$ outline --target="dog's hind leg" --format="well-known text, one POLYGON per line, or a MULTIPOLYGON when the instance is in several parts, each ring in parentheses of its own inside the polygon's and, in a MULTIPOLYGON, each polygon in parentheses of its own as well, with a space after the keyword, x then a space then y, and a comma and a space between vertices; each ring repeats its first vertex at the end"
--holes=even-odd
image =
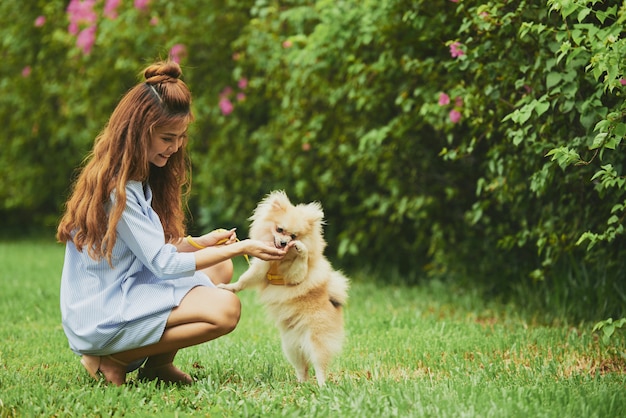
POLYGON ((295 369, 297 378, 299 382, 304 382, 308 380, 308 363, 306 358, 302 350, 299 346, 293 344, 294 341, 288 342, 283 338, 283 342, 282 346, 285 356, 295 369))
POLYGON ((324 386, 326 379, 326 371, 329 365, 328 356, 323 354, 319 353, 318 354, 314 354, 312 359, 313 367, 315 371, 315 377, 319 386, 324 386))
POLYGON ((334 354, 338 348, 328 344, 332 340, 326 336, 326 338, 319 338, 319 336, 313 336, 309 348, 310 350, 308 354, 314 370, 315 372, 315 377, 319 386, 324 386, 326 379, 326 374, 334 354))

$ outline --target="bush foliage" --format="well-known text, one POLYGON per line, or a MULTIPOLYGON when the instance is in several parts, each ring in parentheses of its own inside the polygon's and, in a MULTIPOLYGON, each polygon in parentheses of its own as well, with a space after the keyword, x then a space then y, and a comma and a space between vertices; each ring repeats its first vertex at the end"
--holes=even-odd
POLYGON ((410 282, 426 274, 469 278, 500 289, 512 284, 564 281, 563 277, 582 276, 619 306, 624 305, 624 220, 626 209, 623 143, 626 132, 624 3, 594 0, 503 1, 347 0, 148 1, 120 2, 114 18, 103 13, 109 1, 95 1, 97 31, 90 53, 75 44, 79 37, 68 32, 67 1, 41 1, 31 4, 1 3, 3 58, 0 111, 8 143, 0 155, 0 200, 5 218, 50 223, 57 215, 71 177, 121 94, 137 80, 136 73, 151 60, 176 52, 195 97, 196 118, 191 145, 194 165, 193 224, 196 228, 235 224, 244 236, 247 218, 262 195, 283 188, 296 201, 320 200, 326 210, 329 254, 345 263, 399 272, 410 282), (44 25, 33 24, 39 15, 47 17, 44 25))

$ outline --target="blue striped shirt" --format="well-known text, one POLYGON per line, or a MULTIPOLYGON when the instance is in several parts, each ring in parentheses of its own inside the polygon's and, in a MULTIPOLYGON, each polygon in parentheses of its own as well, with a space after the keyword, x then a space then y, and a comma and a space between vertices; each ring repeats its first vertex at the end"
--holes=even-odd
POLYGON ((152 192, 148 186, 144 187, 141 182, 129 181, 126 187, 127 200, 125 208, 117 227, 117 238, 112 254, 112 269, 106 259, 94 260, 89 255, 86 248, 80 253, 71 241, 67 243, 61 283, 61 309, 63 326, 72 350, 78 354, 106 355, 155 343, 160 340, 171 310, 178 305, 187 292, 197 285, 214 286, 204 273, 196 272, 194 253, 179 253, 174 245, 166 243, 163 228, 158 216, 151 206, 152 192))

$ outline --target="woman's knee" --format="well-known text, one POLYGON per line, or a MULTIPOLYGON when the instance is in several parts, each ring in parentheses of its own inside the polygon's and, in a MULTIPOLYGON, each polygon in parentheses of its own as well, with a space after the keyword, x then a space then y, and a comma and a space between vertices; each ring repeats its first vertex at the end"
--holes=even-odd
POLYGON ((188 292, 188 293, 182 300, 179 306, 173 309, 167 323, 167 327, 172 327, 192 323, 203 322, 219 329, 226 333, 232 331, 238 323, 241 312, 241 304, 238 297, 234 293, 224 290, 212 287, 197 286, 188 292))
POLYGON ((241 303, 238 297, 233 293, 229 291, 224 291, 222 302, 223 302, 223 308, 217 325, 223 330, 225 334, 229 333, 234 330, 240 320, 241 310, 241 303))
POLYGON ((211 280, 215 284, 228 284, 232 279, 234 272, 234 266, 232 260, 228 259, 220 263, 202 270, 211 280))
POLYGON ((220 274, 222 281, 220 282, 226 284, 230 283, 233 277, 234 271, 234 266, 233 261, 229 259, 220 264, 221 270, 221 274, 220 274))

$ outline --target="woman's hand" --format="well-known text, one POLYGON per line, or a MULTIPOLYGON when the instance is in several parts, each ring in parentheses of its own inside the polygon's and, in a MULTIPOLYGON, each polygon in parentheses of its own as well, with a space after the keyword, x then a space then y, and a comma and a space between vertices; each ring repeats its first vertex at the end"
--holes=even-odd
POLYGON ((279 260, 284 258, 291 246, 289 245, 284 248, 277 248, 270 242, 265 242, 257 240, 247 239, 241 242, 244 246, 244 253, 266 261, 279 260))
POLYGON ((295 241, 290 242, 285 248, 277 248, 270 242, 265 242, 257 240, 246 239, 242 241, 233 242, 229 245, 222 245, 218 244, 222 239, 227 238, 227 242, 236 239, 233 229, 225 233, 219 232, 213 232, 199 238, 207 238, 207 244, 209 237, 214 245, 208 247, 204 249, 198 249, 194 251, 197 270, 208 268, 221 262, 241 255, 250 255, 265 261, 271 261, 283 259, 295 241))
POLYGON ((210 247, 218 245, 228 245, 233 243, 237 241, 236 228, 228 230, 224 229, 217 229, 208 233, 197 238, 196 242, 200 245, 204 247, 210 247))

